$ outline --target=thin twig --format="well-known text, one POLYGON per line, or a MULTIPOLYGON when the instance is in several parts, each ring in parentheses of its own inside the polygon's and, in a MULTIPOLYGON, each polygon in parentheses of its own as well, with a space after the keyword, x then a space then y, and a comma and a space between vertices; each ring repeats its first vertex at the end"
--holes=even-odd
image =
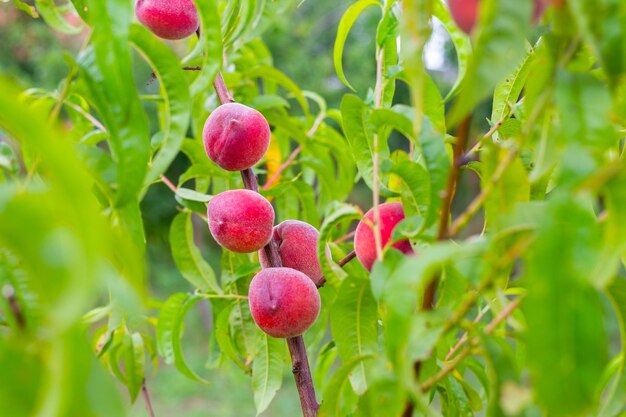
POLYGON ((151 402, 148 390, 146 385, 146 381, 144 377, 141 389, 143 398, 150 417, 155 417, 155 415, 151 402))
POLYGON ((463 229, 480 209, 497 184, 501 179, 506 169, 514 160, 517 153, 517 149, 512 147, 500 162, 494 173, 482 189, 478 196, 476 196, 461 215, 455 219, 450 227, 450 234, 453 236, 463 229))
POLYGON ((163 183, 171 190, 175 193, 179 192, 178 191, 178 188, 174 185, 172 181, 164 175, 161 175, 160 178, 163 183))
MULTIPOLYGON (((442 369, 436 374, 422 383, 420 386, 421 391, 425 392, 429 390, 454 370, 458 364, 470 354, 474 348, 478 346, 480 341, 479 338, 474 338, 469 343, 453 360, 449 362, 447 366, 442 369)), ((515 309, 520 305, 523 297, 519 297, 511 303, 496 317, 485 327, 484 334, 491 334, 499 324, 512 314, 515 309)))
POLYGON ((12 314, 19 329, 24 329, 26 325, 26 321, 22 310, 20 306, 16 296, 15 290, 12 285, 7 284, 2 287, 2 295, 7 301, 12 314))
MULTIPOLYGON (((458 163, 463 154, 464 149, 469 135, 469 131, 471 123, 471 115, 464 119, 458 127, 457 140, 455 145, 453 161, 448 177, 447 184, 442 196, 442 209, 438 232, 438 240, 444 240, 451 237, 448 226, 452 203, 460 172, 460 167, 458 163)), ((432 309, 434 301, 436 289, 439 281, 436 276, 428 285, 424 294, 422 305, 422 309, 426 311, 432 309)))
MULTIPOLYGON (((353 249, 352 251, 348 253, 345 257, 338 261, 337 264, 340 267, 346 266, 345 265, 356 257, 356 253, 353 249)), ((326 278, 322 276, 317 285, 319 289, 320 288, 326 283, 326 278)))

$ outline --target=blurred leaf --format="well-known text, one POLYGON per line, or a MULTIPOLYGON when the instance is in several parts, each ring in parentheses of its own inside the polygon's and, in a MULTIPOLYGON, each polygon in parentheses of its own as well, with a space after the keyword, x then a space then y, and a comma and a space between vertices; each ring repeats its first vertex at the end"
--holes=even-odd
POLYGON ((144 378, 145 357, 144 346, 142 336, 138 333, 134 333, 130 335, 125 335, 125 341, 124 339, 125 348, 123 357, 124 359, 124 367, 125 371, 126 385, 129 391, 131 402, 135 401, 141 389, 144 378))
POLYGON ((626 279, 617 276, 608 288, 608 295, 617 315, 620 327, 621 339, 621 351, 622 359, 617 376, 613 384, 607 391, 602 401, 598 416, 616 416, 621 415, 626 407, 626 368, 623 356, 626 351, 626 279))
POLYGON ((434 5, 433 14, 443 25, 447 31, 454 45, 458 63, 458 74, 454 84, 446 96, 444 100, 448 101, 456 95, 465 77, 472 52, 472 46, 469 37, 461 31, 453 20, 447 7, 444 6, 444 1, 436 0, 432 2, 434 5))
POLYGON ((449 124, 453 126, 460 122, 476 104, 486 97, 496 84, 502 81, 524 58, 526 50, 526 30, 529 24, 532 7, 530 0, 491 0, 480 3, 479 27, 476 28, 476 39, 472 57, 469 62, 466 76, 461 85, 459 95, 448 117, 449 124))
MULTIPOLYGON (((35 5, 38 11, 46 22, 49 25, 56 30, 69 34, 76 34, 82 31, 84 27, 78 26, 74 26, 69 23, 59 8, 54 2, 54 0, 35 0, 35 5)), ((22 10, 27 11, 27 9, 20 7, 22 10)))
POLYGON ((588 273, 598 259, 597 246, 597 227, 594 217, 574 199, 556 196, 548 205, 546 214, 540 219, 537 239, 526 260, 525 278, 528 292, 522 307, 528 323, 527 346, 527 360, 530 368, 538 403, 542 405, 548 413, 555 415, 579 414, 591 408, 596 403, 595 390, 607 361, 607 336, 603 321, 603 312, 598 295, 590 283, 588 273))

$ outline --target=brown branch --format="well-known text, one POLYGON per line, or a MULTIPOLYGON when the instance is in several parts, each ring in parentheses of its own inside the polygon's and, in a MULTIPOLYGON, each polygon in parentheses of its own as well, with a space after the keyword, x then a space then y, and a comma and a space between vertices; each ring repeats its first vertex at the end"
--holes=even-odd
POLYGON ((16 296, 15 290, 12 285, 6 284, 2 289, 2 293, 3 297, 7 300, 9 308, 13 315, 16 323, 19 329, 24 329, 26 326, 26 321, 22 310, 20 306, 16 296))
MULTIPOLYGON (((356 257, 356 254, 354 250, 350 252, 347 255, 336 263, 340 267, 346 266, 345 265, 356 257)), ((318 284, 317 283, 318 288, 321 288, 326 282, 326 278, 322 276, 318 284)))
POLYGON ((150 417, 155 417, 155 415, 151 402, 146 384, 146 382, 145 377, 143 381, 142 380, 142 385, 141 390, 144 401, 150 417))
MULTIPOLYGON (((316 417, 319 406, 317 402, 309 365, 306 350, 302 336, 287 339, 292 363, 292 369, 301 403, 302 412, 304 417, 316 417)), ((218 73, 214 81, 214 87, 219 100, 221 104, 232 103, 234 100, 225 83, 221 73, 218 73)), ((265 251, 270 267, 281 267, 282 263, 276 242, 273 238, 263 249, 265 251)), ((252 168, 240 171, 245 188, 257 192, 259 191, 257 180, 252 168)))
MULTIPOLYGON (((447 184, 442 196, 442 210, 438 232, 438 240, 445 240, 452 236, 450 236, 448 227, 452 204, 460 172, 459 162, 463 156, 463 152, 469 135, 469 131, 471 123, 471 115, 462 121, 458 128, 457 141, 455 145, 453 161, 448 177, 447 184)), ((428 285, 425 292, 422 304, 422 310, 428 311, 432 309, 434 301, 436 289, 439 281, 436 276, 428 285)))

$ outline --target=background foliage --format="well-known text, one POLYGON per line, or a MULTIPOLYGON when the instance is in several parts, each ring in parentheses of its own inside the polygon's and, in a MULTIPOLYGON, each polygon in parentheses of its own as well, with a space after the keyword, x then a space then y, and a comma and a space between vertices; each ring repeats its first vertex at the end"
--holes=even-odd
POLYGON ((626 279, 622 261, 626 248, 626 170, 624 163, 626 6, 619 0, 569 0, 563 8, 550 8, 538 25, 532 25, 530 0, 485 0, 479 26, 470 40, 455 27, 444 3, 434 0, 330 2, 200 1, 202 38, 165 44, 135 22, 130 0, 14 3, 0 5, 0 110, 0 363, 6 383, 0 386, 0 415, 93 416, 146 415, 138 398, 145 378, 158 415, 244 414, 297 415, 298 406, 284 342, 264 336, 252 323, 245 298, 250 279, 259 267, 255 256, 222 252, 206 232, 205 205, 212 194, 241 186, 238 174, 222 171, 206 158, 198 135, 209 113, 218 105, 210 83, 219 69, 238 101, 263 111, 273 129, 271 149, 256 171, 265 185, 292 153, 296 158, 264 192, 276 208, 278 220, 300 218, 321 229, 320 257, 328 283, 320 290, 323 308, 317 324, 304 335, 323 415, 398 416, 412 403, 415 415, 626 415, 625 327, 626 279), (335 262, 352 249, 351 239, 343 239, 372 202, 370 191, 376 183, 384 200, 401 199, 408 217, 395 234, 410 238, 418 256, 404 257, 390 249, 369 275, 356 261, 341 269, 323 251, 329 241, 335 262), (437 229, 449 216, 441 197, 451 172, 454 145, 468 139, 464 155, 447 237, 437 229), (435 277, 439 282, 436 309, 421 311, 422 293, 435 277), (174 191, 163 185, 162 174, 174 182, 174 191), (181 66, 202 66, 201 71, 183 71, 181 66), (421 363, 418 381, 414 377, 414 362, 421 363))

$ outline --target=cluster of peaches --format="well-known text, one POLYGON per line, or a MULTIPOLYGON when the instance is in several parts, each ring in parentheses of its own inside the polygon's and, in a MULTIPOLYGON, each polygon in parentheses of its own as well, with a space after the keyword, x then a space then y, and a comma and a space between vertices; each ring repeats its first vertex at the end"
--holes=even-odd
MULTIPOLYGON (((216 241, 225 249, 239 253, 257 253, 263 269, 252 280, 249 289, 249 303, 252 316, 259 328, 272 337, 287 338, 301 335, 316 321, 320 310, 320 298, 317 288, 325 282, 317 254, 319 232, 312 226, 299 220, 287 220, 274 227, 275 213, 271 203, 257 192, 246 189, 226 191, 212 197, 207 208, 209 230, 216 241), (272 266, 266 248, 273 239, 282 267, 272 266)), ((262 114, 256 110, 238 103, 225 103, 211 113, 205 124, 202 135, 207 156, 220 167, 228 171, 241 171, 249 169, 261 160, 269 147, 271 132, 268 122, 262 114)), ((195 33, 199 26, 197 12, 192 0, 138 0, 135 7, 138 20, 158 36, 167 39, 181 39, 195 33)), ((357 259, 370 271, 376 259, 376 247, 373 229, 374 213, 370 210, 356 228, 354 243, 357 259)), ((390 202, 378 206, 381 247, 389 245, 394 227, 405 217, 401 202, 390 202)), ((406 253, 413 253, 408 240, 393 243, 392 247, 406 253)))

